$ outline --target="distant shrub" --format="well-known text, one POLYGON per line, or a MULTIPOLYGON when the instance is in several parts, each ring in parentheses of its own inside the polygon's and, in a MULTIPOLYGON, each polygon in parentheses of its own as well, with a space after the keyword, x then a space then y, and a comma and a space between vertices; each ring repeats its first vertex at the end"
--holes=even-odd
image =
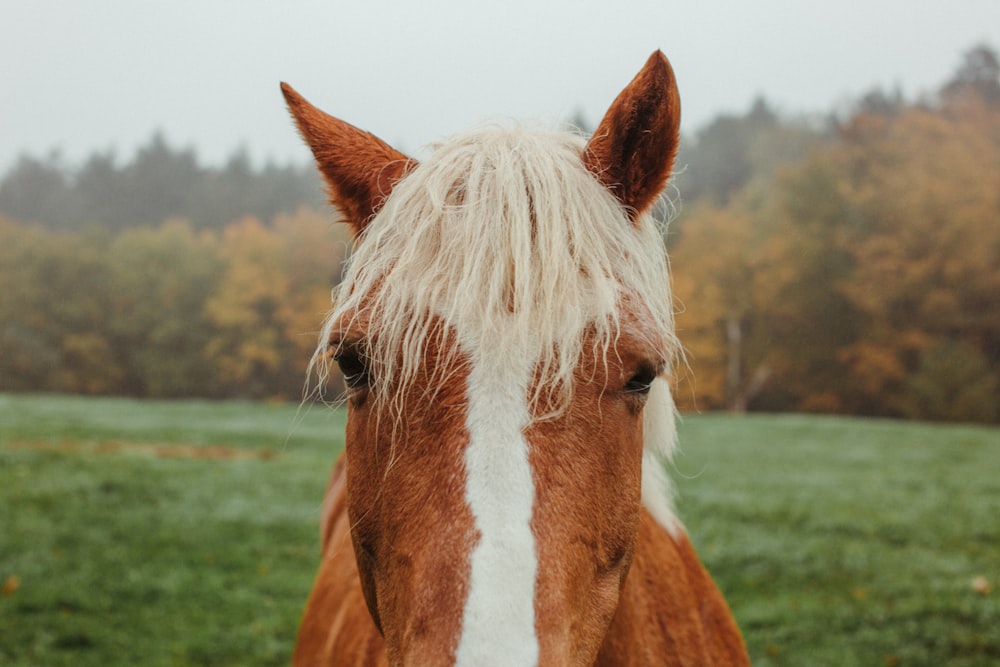
POLYGON ((927 350, 922 354, 917 371, 908 378, 901 402, 902 413, 907 417, 936 420, 974 422, 996 422, 1000 416, 1000 381, 990 368, 987 360, 977 349, 964 342, 946 341, 927 350))

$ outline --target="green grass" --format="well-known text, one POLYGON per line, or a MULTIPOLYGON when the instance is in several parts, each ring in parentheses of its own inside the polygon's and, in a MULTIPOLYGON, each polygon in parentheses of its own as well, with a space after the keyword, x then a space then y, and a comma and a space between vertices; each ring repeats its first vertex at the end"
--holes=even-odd
MULTIPOLYGON (((0 584, 17 576, 20 585, 0 598, 0 665, 287 665, 298 620, 316 568, 319 506, 330 467, 341 445, 343 413, 319 408, 227 402, 144 402, 52 396, 0 396, 0 584)), ((681 431, 684 452, 675 463, 680 510, 700 552, 728 598, 745 635, 755 665, 1000 665, 1000 429, 811 417, 705 415, 685 418, 681 431), (972 579, 983 576, 996 590, 987 595, 973 589, 972 579)))
POLYGON ((681 511, 702 555, 729 600, 743 629, 755 666, 776 665, 870 665, 983 666, 1000 664, 1000 590, 988 595, 973 590, 973 578, 980 577, 1000 589, 1000 429, 796 416, 714 416, 688 417, 680 430, 684 453, 677 461, 681 511))
POLYGON ((129 400, 0 396, 0 582, 18 576, 21 585, 8 597, 0 597, 0 665, 287 665, 303 603, 310 587, 317 563, 319 510, 327 475, 340 447, 344 415, 317 407, 299 415, 296 406, 197 402, 137 402, 129 400), (191 456, 215 444, 231 447, 232 458, 203 459, 191 456), (106 453, 110 442, 122 448, 106 453), (169 445, 193 445, 180 450, 169 445))

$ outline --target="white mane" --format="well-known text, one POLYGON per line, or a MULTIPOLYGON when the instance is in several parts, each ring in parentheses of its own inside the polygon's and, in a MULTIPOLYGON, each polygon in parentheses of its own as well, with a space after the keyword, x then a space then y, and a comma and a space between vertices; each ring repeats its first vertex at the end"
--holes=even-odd
MULTIPOLYGON (((675 337, 668 268, 661 230, 648 212, 632 223, 619 202, 582 164, 583 138, 565 133, 491 126, 454 137, 436 147, 431 156, 399 182, 365 230, 350 261, 321 338, 318 358, 327 357, 327 340, 344 317, 363 316, 375 345, 366 351, 373 369, 373 395, 380 396, 379 387, 409 385, 420 368, 424 348, 445 333, 432 326, 431 313, 461 332, 469 348, 537 358, 539 383, 530 401, 536 420, 552 415, 537 408, 541 402, 557 411, 568 402, 585 332, 595 331, 597 343, 606 355, 620 331, 623 297, 647 309, 653 320, 657 348, 670 364, 678 358, 680 349, 675 337)), ((659 414, 647 438, 647 451, 667 458, 674 447, 673 404, 667 388, 653 394, 646 409, 659 414)))

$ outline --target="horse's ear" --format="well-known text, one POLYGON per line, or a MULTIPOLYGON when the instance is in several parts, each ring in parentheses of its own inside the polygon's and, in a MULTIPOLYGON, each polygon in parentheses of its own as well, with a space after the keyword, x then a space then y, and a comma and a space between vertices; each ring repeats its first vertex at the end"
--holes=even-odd
POLYGON ((588 143, 583 154, 584 163, 612 192, 627 209, 632 220, 637 219, 658 197, 671 173, 679 142, 680 100, 672 68, 662 52, 655 51, 638 74, 614 101, 588 143))
POLYGON ((327 184, 331 202, 343 213, 356 235, 362 232, 369 221, 378 210, 396 183, 416 163, 375 136, 327 114, 313 106, 286 83, 281 83, 281 89, 289 109, 301 134, 313 152, 317 165, 327 184))

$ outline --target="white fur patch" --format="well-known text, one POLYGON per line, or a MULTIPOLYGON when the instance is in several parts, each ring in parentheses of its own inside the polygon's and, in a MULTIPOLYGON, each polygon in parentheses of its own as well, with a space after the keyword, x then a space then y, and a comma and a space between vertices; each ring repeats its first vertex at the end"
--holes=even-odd
POLYGON ((673 503, 673 486, 664 468, 672 459, 677 444, 676 411, 668 383, 661 377, 653 382, 643 415, 644 421, 644 449, 642 465, 642 502, 653 518, 676 539, 685 531, 676 514, 673 503))
POLYGON ((523 430, 530 420, 527 402, 527 391, 532 365, 527 357, 502 358, 494 351, 485 359, 476 359, 469 375, 467 424, 470 440, 465 456, 466 474, 466 499, 474 518, 479 539, 470 556, 471 569, 469 591, 464 610, 462 631, 456 653, 456 665, 460 667, 487 665, 499 667, 536 665, 538 660, 538 642, 535 632, 534 595, 537 566, 537 557, 531 523, 534 500, 534 482, 523 430))

